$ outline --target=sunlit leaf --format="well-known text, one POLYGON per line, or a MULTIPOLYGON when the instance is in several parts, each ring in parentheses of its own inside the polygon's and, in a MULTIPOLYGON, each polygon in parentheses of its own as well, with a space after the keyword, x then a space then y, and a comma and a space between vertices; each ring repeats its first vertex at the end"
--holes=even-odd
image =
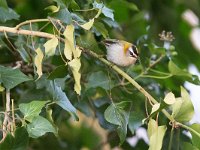
POLYGON ((156 103, 158 104, 154 104, 152 107, 152 109, 151 114, 152 114, 157 111, 158 111, 160 107, 160 103, 156 103))
POLYGON ((36 55, 34 59, 34 63, 37 69, 36 70, 38 71, 36 71, 38 75, 38 79, 42 76, 43 72, 42 74, 42 63, 44 55, 41 49, 39 48, 38 48, 35 50, 36 54, 36 55))
POLYGON ((72 55, 74 50, 75 51, 74 35, 74 26, 72 25, 68 25, 65 30, 64 32, 65 40, 65 44, 64 53, 65 57, 69 60, 72 60, 72 55))
POLYGON ((73 51, 74 58, 79 58, 81 55, 82 50, 77 46, 76 47, 74 53, 73 51))
POLYGON ((38 116, 40 113, 42 109, 48 101, 33 101, 29 103, 23 103, 19 105, 19 110, 23 113, 24 117, 24 119, 29 120, 27 121, 32 122, 33 118, 38 116))
POLYGON ((88 30, 92 27, 94 22, 94 18, 92 19, 90 19, 90 21, 82 25, 79 25, 86 30, 88 30))
POLYGON ((80 95, 81 91, 81 84, 80 83, 81 75, 79 71, 81 66, 80 58, 76 58, 74 59, 68 63, 72 71, 75 81, 74 89, 76 92, 76 93, 80 95))
POLYGON ((6 89, 5 88, 0 85, 0 92, 2 92, 6 89))
POLYGON ((176 100, 174 94, 171 92, 169 93, 165 96, 164 101, 166 104, 170 105, 174 104, 176 100))
POLYGON ((40 116, 35 117, 32 121, 32 122, 27 125, 27 130, 29 134, 29 136, 33 138, 37 138, 43 135, 48 132, 56 133, 56 130, 55 129, 50 122, 46 119, 40 116))
POLYGON ((18 69, 14 69, 6 67, 0 66, 0 82, 3 83, 3 86, 8 89, 12 89, 13 88, 19 84, 23 82, 31 80, 31 78, 30 78, 24 74, 18 69))
POLYGON ((45 50, 45 55, 47 55, 47 57, 53 56, 55 53, 56 48, 58 44, 58 39, 55 37, 49 40, 44 44, 45 50))
POLYGON ((181 96, 180 98, 176 98, 176 102, 172 105, 172 115, 176 121, 183 122, 187 122, 191 120, 194 114, 194 108, 189 96, 189 95, 186 90, 182 87, 181 88, 181 96))
POLYGON ((152 119, 151 118, 148 124, 148 135, 150 140, 149 141, 149 150, 161 150, 164 136, 167 129, 167 127, 165 126, 158 126, 156 121, 152 119))

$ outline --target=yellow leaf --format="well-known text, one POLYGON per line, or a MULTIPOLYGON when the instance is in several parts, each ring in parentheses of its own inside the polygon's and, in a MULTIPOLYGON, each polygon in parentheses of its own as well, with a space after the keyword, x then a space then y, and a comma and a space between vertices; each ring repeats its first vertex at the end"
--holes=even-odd
POLYGON ((65 56, 68 60, 72 60, 72 55, 73 51, 75 51, 74 36, 74 26, 72 25, 68 25, 65 30, 64 33, 65 39, 65 43, 64 54, 65 56))
POLYGON ((82 25, 79 25, 86 30, 88 30, 92 27, 94 22, 94 18, 92 19, 90 19, 90 21, 82 25))
POLYGON ((36 57, 35 55, 34 61, 37 71, 36 71, 38 75, 38 80, 42 75, 42 62, 44 55, 40 48, 38 48, 34 51, 36 52, 36 57))
POLYGON ((73 51, 74 57, 75 58, 79 58, 81 54, 82 51, 81 50, 77 45, 76 48, 74 52, 73 51))
POLYGON ((79 71, 81 66, 80 58, 77 58, 73 59, 73 60, 69 62, 69 65, 72 71, 75 81, 74 89, 76 92, 76 93, 80 95, 81 89, 80 81, 81 77, 81 75, 79 71))
POLYGON ((55 37, 49 40, 44 44, 45 50, 45 54, 48 56, 53 56, 55 53, 56 48, 58 44, 58 39, 55 37))

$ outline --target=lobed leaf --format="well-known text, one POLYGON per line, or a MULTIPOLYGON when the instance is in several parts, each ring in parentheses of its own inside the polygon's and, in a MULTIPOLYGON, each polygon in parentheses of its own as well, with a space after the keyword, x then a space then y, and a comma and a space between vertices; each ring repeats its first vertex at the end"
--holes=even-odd
POLYGON ((69 112, 72 116, 74 120, 78 120, 78 117, 76 113, 76 109, 71 103, 66 95, 62 90, 61 87, 59 87, 55 81, 50 81, 49 91, 52 96, 53 100, 57 104, 65 110, 69 112))
MULTIPOLYGON (((200 141, 199 143, 200 138, 195 134, 193 132, 189 132, 192 134, 192 142, 195 147, 199 149, 200 149, 200 141)), ((200 124, 194 123, 196 124, 192 124, 190 127, 200 134, 200 124)))
POLYGON ((104 114, 105 119, 112 124, 116 125, 118 126, 117 131, 118 134, 120 138, 120 143, 121 145, 124 141, 126 137, 127 131, 127 127, 130 113, 131 103, 132 102, 126 101, 122 101, 122 102, 114 104, 113 102, 105 111, 104 114))
POLYGON ((149 150, 161 150, 164 136, 167 129, 167 127, 165 126, 158 126, 156 121, 152 119, 151 118, 148 124, 148 135, 150 140, 149 141, 149 150))
POLYGON ((42 109, 48 101, 33 101, 29 103, 25 103, 19 104, 19 110, 23 113, 24 117, 24 119, 30 122, 32 122, 33 119, 39 115, 42 109))
POLYGON ((183 122, 187 122, 191 120, 194 114, 194 108, 189 96, 189 95, 186 90, 182 87, 181 88, 181 96, 180 98, 176 98, 176 102, 172 105, 172 115, 176 121, 183 122))
POLYGON ((23 82, 31 80, 31 78, 30 78, 24 74, 18 69, 14 69, 6 67, 0 66, 0 83, 3 83, 3 86, 8 89, 12 89, 13 88, 19 84, 23 82))
POLYGON ((46 119, 40 116, 35 117, 32 121, 32 122, 27 125, 27 130, 29 134, 29 136, 33 138, 37 138, 43 135, 48 132, 56 133, 56 130, 55 129, 50 122, 46 119))
POLYGON ((106 90, 108 90, 113 87, 113 82, 108 79, 110 78, 101 71, 97 71, 99 72, 95 72, 90 75, 89 74, 87 81, 89 81, 85 84, 86 88, 87 89, 100 87, 106 90))

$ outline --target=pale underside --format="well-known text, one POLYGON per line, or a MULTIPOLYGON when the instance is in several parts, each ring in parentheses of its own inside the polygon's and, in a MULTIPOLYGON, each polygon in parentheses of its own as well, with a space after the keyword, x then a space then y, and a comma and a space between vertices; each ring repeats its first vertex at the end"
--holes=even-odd
POLYGON ((115 64, 119 66, 128 66, 135 63, 136 59, 137 58, 132 57, 127 53, 129 52, 125 53, 124 54, 123 45, 117 44, 111 44, 110 46, 106 46, 107 50, 107 59, 115 64))

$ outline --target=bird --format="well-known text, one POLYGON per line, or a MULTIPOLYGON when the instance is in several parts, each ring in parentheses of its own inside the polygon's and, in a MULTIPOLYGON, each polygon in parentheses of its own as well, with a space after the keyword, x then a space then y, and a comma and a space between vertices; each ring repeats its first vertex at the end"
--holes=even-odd
POLYGON ((138 51, 137 47, 133 44, 123 40, 111 39, 105 39, 103 42, 107 50, 107 60, 108 60, 113 63, 117 65, 122 67, 126 67, 136 63, 136 61, 138 58, 138 51))

